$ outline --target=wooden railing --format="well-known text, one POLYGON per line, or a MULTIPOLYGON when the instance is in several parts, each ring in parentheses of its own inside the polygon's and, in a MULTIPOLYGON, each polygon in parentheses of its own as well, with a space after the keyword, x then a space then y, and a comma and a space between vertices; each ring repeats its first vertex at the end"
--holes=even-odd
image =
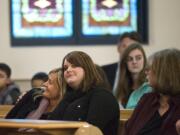
POLYGON ((103 135, 100 129, 96 127, 85 122, 81 122, 63 121, 59 121, 41 120, 37 120, 19 119, 0 119, 0 133, 6 135, 6 134, 11 135, 30 135, 28 134, 35 135, 103 135))
MULTIPOLYGON (((120 110, 120 123, 118 131, 118 135, 121 135, 124 129, 124 127, 126 122, 131 116, 133 112, 133 110, 125 109, 124 110, 120 110)), ((8 112, 12 109, 13 105, 0 105, 0 118, 4 118, 8 112)), ((75 135, 79 135, 83 133, 78 134, 80 133, 78 132, 83 132, 81 131, 86 130, 86 132, 91 132, 91 130, 95 130, 96 132, 96 127, 92 126, 94 127, 91 126, 90 128, 86 128, 82 126, 83 127, 79 128, 76 132, 74 132, 75 135)), ((2 129, 2 125, 0 125, 0 130, 2 129)), ((18 122, 18 126, 20 124, 22 123, 18 122)), ((43 129, 45 126, 44 124, 43 126, 43 129)), ((34 125, 37 126, 37 124, 34 125)), ((15 124, 16 125, 17 127, 17 124, 15 124)), ((31 127, 32 129, 32 124, 31 127)), ((48 127, 50 126, 49 124, 48 127)), ((13 128, 15 127, 10 127, 13 128)), ((39 127, 39 129, 40 128, 42 127, 39 127)), ((96 135, 95 133, 94 135, 96 135)), ((1 122, 3 121, 0 122, 2 124, 1 122)), ((27 124, 26 125, 27 127, 27 124)), ((40 125, 41 126, 42 126, 42 125, 40 125)))
POLYGON ((13 108, 13 105, 0 105, 0 118, 4 118, 9 111, 13 108))
POLYGON ((124 110, 120 110, 120 119, 122 120, 126 120, 130 118, 133 112, 133 110, 131 109, 122 109, 124 110))
POLYGON ((124 128, 125 124, 127 121, 131 116, 133 112, 133 110, 131 109, 122 109, 124 110, 120 110, 120 122, 118 130, 118 135, 122 135, 124 128))

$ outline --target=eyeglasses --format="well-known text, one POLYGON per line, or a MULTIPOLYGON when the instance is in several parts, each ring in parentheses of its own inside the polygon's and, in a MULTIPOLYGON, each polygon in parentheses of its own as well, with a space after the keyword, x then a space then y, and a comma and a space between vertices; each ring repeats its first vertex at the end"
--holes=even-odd
POLYGON ((145 67, 145 71, 147 71, 151 70, 151 66, 150 65, 146 65, 145 67))

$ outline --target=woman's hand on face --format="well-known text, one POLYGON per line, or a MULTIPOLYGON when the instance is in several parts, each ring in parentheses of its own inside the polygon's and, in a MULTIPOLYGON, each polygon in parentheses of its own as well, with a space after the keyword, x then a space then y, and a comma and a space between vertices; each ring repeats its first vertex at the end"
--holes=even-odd
POLYGON ((180 118, 176 123, 176 129, 178 134, 180 135, 180 118))

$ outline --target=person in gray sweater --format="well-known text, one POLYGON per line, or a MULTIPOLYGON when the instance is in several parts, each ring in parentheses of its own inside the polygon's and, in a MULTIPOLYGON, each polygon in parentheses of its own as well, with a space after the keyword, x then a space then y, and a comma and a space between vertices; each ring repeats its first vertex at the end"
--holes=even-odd
POLYGON ((20 90, 18 86, 12 81, 10 77, 11 77, 11 69, 8 65, 4 63, 0 63, 0 104, 3 105, 7 104, 11 105, 16 103, 16 101, 20 94, 20 90))

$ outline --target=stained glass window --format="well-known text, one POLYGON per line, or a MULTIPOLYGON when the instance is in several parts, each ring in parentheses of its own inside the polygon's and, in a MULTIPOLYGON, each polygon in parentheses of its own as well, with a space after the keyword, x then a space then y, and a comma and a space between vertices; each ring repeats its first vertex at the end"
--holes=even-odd
POLYGON ((10 5, 11 27, 11 44, 16 46, 17 45, 60 45, 71 44, 77 45, 82 44, 86 45, 87 44, 113 44, 117 42, 117 38, 124 32, 136 31, 140 33, 144 42, 147 42, 147 22, 148 18, 147 13, 147 0, 11 0, 10 5))
POLYGON ((49 38, 49 39, 53 40, 53 39, 57 40, 59 38, 63 38, 72 37, 73 33, 73 17, 72 0, 12 0, 11 3, 12 18, 11 16, 12 24, 12 36, 15 38, 20 39, 24 38, 29 39, 42 39, 42 41, 49 38))
POLYGON ((113 35, 118 35, 128 31, 137 31, 137 0, 82 0, 82 26, 83 34, 88 36, 89 35, 108 35, 106 34, 113 35))

